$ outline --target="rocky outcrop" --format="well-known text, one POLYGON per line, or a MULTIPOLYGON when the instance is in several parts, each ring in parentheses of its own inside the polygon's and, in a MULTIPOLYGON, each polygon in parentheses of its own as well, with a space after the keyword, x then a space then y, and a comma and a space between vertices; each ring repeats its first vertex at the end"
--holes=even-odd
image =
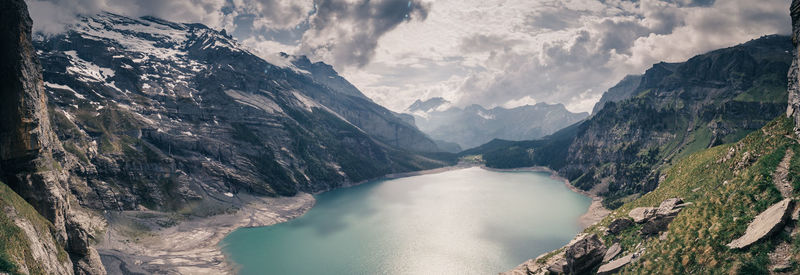
POLYGON ((643 225, 640 231, 642 235, 654 235, 666 230, 667 227, 686 205, 681 198, 672 198, 664 200, 658 207, 641 207, 630 210, 629 215, 633 220, 635 222, 643 225))
POLYGON ((602 262, 606 252, 606 247, 596 234, 590 234, 567 248, 565 253, 566 265, 565 273, 572 274, 586 274, 592 271, 602 262))
POLYGON ((0 61, 0 83, 4 83, 0 88, 0 169, 2 178, 12 189, 29 203, 43 216, 53 224, 56 241, 69 253, 75 273, 84 274, 101 274, 105 273, 95 250, 89 246, 89 238, 83 225, 77 220, 71 208, 70 177, 68 171, 70 164, 62 147, 51 128, 40 65, 31 41, 31 21, 24 0, 7 0, 0 3, 0 27, 0 61))
POLYGON ((793 204, 792 199, 785 199, 771 206, 763 212, 756 216, 752 222, 748 226, 744 235, 725 245, 731 249, 739 249, 747 247, 762 239, 780 231, 787 220, 790 216, 793 204))
POLYGON ((800 1, 796 0, 793 0, 790 7, 790 14, 792 21, 792 40, 793 44, 792 57, 792 63, 788 75, 788 103, 786 115, 793 118, 795 123, 795 129, 797 132, 800 128, 800 57, 800 1))

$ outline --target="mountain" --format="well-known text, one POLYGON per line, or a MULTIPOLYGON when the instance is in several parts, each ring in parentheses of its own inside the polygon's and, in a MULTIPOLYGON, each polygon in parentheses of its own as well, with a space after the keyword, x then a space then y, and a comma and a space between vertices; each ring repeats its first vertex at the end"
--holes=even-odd
POLYGON ((199 24, 179 24, 151 17, 135 19, 108 13, 82 19, 65 33, 37 41, 36 46, 44 67, 44 79, 51 102, 53 121, 66 150, 80 159, 82 166, 78 174, 89 179, 89 186, 78 191, 81 204, 94 209, 178 209, 190 205, 227 208, 238 192, 266 195, 292 195, 298 192, 320 192, 388 174, 441 166, 445 163, 412 152, 437 151, 435 143, 414 127, 365 97, 326 64, 308 62, 307 58, 284 55, 272 64, 252 54, 228 36, 199 24))
POLYGON ((604 93, 599 101, 595 105, 593 108, 592 114, 597 114, 598 111, 604 107, 606 103, 611 102, 617 102, 633 97, 633 93, 640 84, 642 79, 642 75, 629 75, 624 77, 621 81, 611 88, 604 93))
POLYGON ((510 140, 526 140, 540 138, 581 120, 587 117, 587 113, 571 113, 561 104, 551 104, 539 103, 535 105, 527 105, 509 109, 498 107, 487 110, 479 105, 471 105, 464 108, 452 107, 449 102, 441 98, 432 98, 425 101, 417 100, 405 111, 414 116, 416 126, 435 140, 456 143, 462 148, 472 148, 490 141, 495 138, 510 140))
MULTIPOLYGON (((677 160, 711 146, 738 141, 748 133, 758 129, 786 110, 786 76, 791 60, 791 40, 785 36, 772 35, 753 40, 743 44, 702 54, 681 63, 658 63, 646 71, 637 87, 629 94, 634 96, 616 102, 610 100, 590 118, 572 127, 571 133, 560 133, 534 145, 518 143, 516 151, 533 151, 527 156, 517 153, 520 166, 533 164, 549 166, 567 178, 577 187, 605 196, 604 205, 614 208, 654 189, 663 178, 661 171, 677 160), (558 152, 539 157, 536 152, 558 152), (556 148, 567 143, 568 149, 556 148)), ((508 160, 503 160, 502 166, 516 166, 508 160)), ((616 87, 627 87, 629 77, 616 87)), ((497 162, 487 161, 487 166, 499 166, 497 162)))
POLYGON ((41 68, 31 41, 31 30, 32 24, 24 0, 10 0, 0 3, 0 39, 0 57, 4 60, 0 64, 0 80, 3 84, 0 88, 0 181, 0 237, 0 273, 25 274, 104 274, 105 272, 97 252, 91 246, 91 236, 96 230, 88 221, 91 214, 83 211, 73 203, 75 199, 70 190, 73 185, 85 184, 82 179, 71 175, 68 171, 75 167, 76 161, 67 154, 53 131, 48 113, 48 102, 42 80, 41 68))

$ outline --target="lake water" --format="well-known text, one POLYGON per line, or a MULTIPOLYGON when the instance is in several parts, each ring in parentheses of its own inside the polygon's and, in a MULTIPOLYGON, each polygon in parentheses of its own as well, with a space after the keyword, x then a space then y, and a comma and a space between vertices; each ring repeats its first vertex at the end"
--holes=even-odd
POLYGON ((542 172, 497 172, 476 168, 469 168, 440 173, 396 179, 380 180, 354 187, 336 190, 316 196, 316 205, 304 215, 288 222, 267 227, 237 229, 219 243, 229 259, 238 265, 240 274, 498 274, 542 253, 561 247, 579 232, 578 218, 586 212, 591 202, 589 198, 570 191, 563 183, 542 172))

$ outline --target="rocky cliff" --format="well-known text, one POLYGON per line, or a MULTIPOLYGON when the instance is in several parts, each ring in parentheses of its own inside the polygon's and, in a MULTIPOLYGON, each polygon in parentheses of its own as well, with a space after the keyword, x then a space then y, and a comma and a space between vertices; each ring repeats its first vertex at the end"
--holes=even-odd
POLYGON ((70 186, 75 179, 68 172, 73 162, 66 154, 51 127, 47 108, 48 102, 45 92, 40 65, 31 41, 31 21, 24 0, 11 0, 0 3, 0 19, 2 23, 0 30, 0 53, 3 61, 0 65, 0 80, 3 84, 0 90, 0 176, 7 185, 45 218, 52 231, 44 231, 31 213, 23 215, 25 206, 13 202, 15 194, 5 196, 4 216, 13 221, 26 235, 34 255, 30 257, 12 259, 18 268, 16 272, 29 271, 37 265, 41 266, 40 271, 56 274, 101 274, 105 272, 94 249, 90 247, 87 229, 82 222, 78 209, 73 208, 74 199, 70 191, 70 186), (67 251, 70 261, 65 261, 58 251, 67 251))
POLYGON ((791 14, 793 31, 791 36, 793 44, 792 52, 793 60, 788 75, 788 104, 786 114, 797 122, 797 128, 800 129, 800 61, 797 60, 800 55, 800 1, 792 1, 790 8, 791 14))

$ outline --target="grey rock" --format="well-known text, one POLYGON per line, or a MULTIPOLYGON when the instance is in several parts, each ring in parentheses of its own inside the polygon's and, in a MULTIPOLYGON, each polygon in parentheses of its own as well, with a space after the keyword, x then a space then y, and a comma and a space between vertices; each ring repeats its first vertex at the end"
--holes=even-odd
POLYGON ((7 185, 29 203, 36 211, 53 224, 52 234, 55 241, 69 253, 71 261, 69 273, 90 274, 105 274, 105 270, 99 261, 92 261, 99 258, 96 252, 91 248, 79 222, 75 222, 72 217, 70 183, 72 179, 68 172, 75 164, 75 160, 67 155, 51 126, 48 103, 40 64, 32 43, 32 24, 25 2, 21 0, 9 0, 0 2, 0 56, 0 89, 0 175, 7 185))
POLYGON ((732 241, 726 245, 731 249, 739 249, 744 248, 752 244, 781 230, 784 224, 790 216, 792 207, 794 204, 791 199, 785 199, 773 205, 755 217, 753 221, 748 226, 744 235, 732 241))
POLYGON ((687 204, 683 204, 683 200, 680 198, 671 198, 663 201, 655 211, 655 214, 650 217, 644 224, 641 230, 641 234, 646 235, 654 235, 666 230, 668 226, 683 208, 687 204))
POLYGON ((609 261, 618 255, 621 251, 621 247, 619 243, 615 243, 610 247, 609 247, 604 256, 603 261, 603 262, 607 262, 609 261))
POLYGON ((599 267, 597 274, 600 275, 614 274, 618 272, 625 266, 632 262, 634 259, 635 254, 632 253, 619 258, 619 259, 610 262, 599 267))
POLYGON ((595 233, 590 235, 586 236, 568 247, 565 253, 566 264, 567 262, 565 273, 574 274, 585 274, 592 271, 595 268, 601 263, 605 255, 607 249, 603 243, 595 233))
POLYGON ((800 71, 799 66, 800 61, 798 57, 800 44, 798 40, 800 36, 800 1, 796 0, 793 0, 790 7, 790 14, 792 21, 792 40, 793 44, 792 61, 789 71, 788 78, 788 104, 786 112, 787 117, 793 118, 795 123, 795 131, 797 132, 800 128, 800 71))
POLYGON ((628 215, 632 218, 635 223, 643 223, 654 217, 658 209, 659 208, 651 207, 639 207, 631 210, 628 215))

